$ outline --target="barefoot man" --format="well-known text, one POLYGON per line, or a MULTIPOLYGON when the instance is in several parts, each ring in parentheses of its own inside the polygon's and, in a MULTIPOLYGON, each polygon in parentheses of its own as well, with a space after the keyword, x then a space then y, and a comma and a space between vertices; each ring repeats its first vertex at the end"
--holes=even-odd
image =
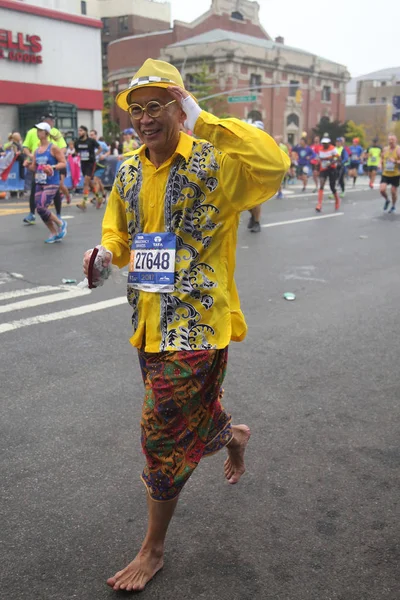
MULTIPOLYGON (((102 264, 103 270, 111 262, 121 268, 129 265, 128 298, 133 310, 131 344, 137 348, 145 389, 141 423, 143 453, 146 459, 142 479, 147 491, 148 525, 146 536, 135 559, 106 582, 115 590, 141 591, 163 565, 166 533, 182 489, 202 458, 226 448, 225 476, 229 484, 236 484, 245 471, 244 452, 251 433, 247 425, 234 425, 221 403, 223 382, 227 366, 229 342, 243 340, 247 329, 234 280, 236 241, 240 212, 249 210, 275 195, 289 166, 289 158, 266 133, 237 119, 220 119, 202 110, 185 88, 180 73, 167 62, 148 59, 134 76, 128 89, 117 95, 117 104, 129 113, 134 127, 143 144, 119 169, 103 220, 102 245, 107 251, 102 264), (181 131, 182 124, 196 134, 194 138, 181 131)), ((87 275, 91 252, 84 255, 84 270, 87 275)), ((101 276, 94 270, 94 283, 101 276)))

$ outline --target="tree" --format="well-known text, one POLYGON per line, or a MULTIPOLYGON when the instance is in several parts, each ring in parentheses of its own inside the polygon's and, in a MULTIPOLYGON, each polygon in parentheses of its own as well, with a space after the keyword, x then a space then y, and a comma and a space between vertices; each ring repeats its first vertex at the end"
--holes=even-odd
MULTIPOLYGON (((396 121, 398 122, 395 122, 393 127, 392 132, 395 136, 396 135, 397 138, 400 142, 400 121, 396 121)), ((387 136, 385 139, 385 143, 387 140, 387 136)))
POLYGON ((365 148, 367 144, 366 138, 367 138, 365 127, 364 125, 358 125, 353 121, 351 120, 347 122, 347 126, 346 130, 345 137, 347 143, 352 143, 353 138, 358 138, 361 146, 365 148))
POLYGON ((120 130, 119 124, 112 120, 111 114, 111 110, 114 104, 114 97, 110 94, 107 82, 103 82, 103 108, 102 112, 103 130, 103 135, 108 144, 115 140, 119 136, 120 130))
POLYGON ((334 141, 339 137, 344 137, 346 132, 347 127, 347 123, 342 123, 338 120, 330 121, 329 117, 325 116, 320 119, 320 120, 317 126, 313 130, 313 136, 318 136, 321 138, 327 134, 330 139, 334 141))
POLYGON ((216 115, 221 118, 227 114, 227 103, 226 98, 222 96, 202 101, 202 98, 206 98, 215 92, 215 80, 209 73, 207 63, 203 62, 200 69, 194 73, 186 75, 186 82, 187 88, 197 99, 201 108, 216 115))

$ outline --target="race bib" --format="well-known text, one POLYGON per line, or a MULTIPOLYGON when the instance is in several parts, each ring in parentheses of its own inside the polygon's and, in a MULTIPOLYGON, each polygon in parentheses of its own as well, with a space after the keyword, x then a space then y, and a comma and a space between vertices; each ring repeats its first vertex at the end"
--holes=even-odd
POLYGON ((386 160, 386 164, 385 169, 387 171, 394 171, 395 169, 395 163, 391 160, 386 160))
POLYGON ((330 164, 330 161, 328 160, 322 160, 321 163, 321 168, 324 169, 328 168, 330 164))
POLYGON ((174 291, 175 271, 176 241, 176 235, 172 233, 153 233, 151 234, 137 234, 132 244, 130 265, 128 279, 128 285, 134 289, 144 291, 156 293, 169 293, 174 291))
POLYGON ((308 175, 309 174, 309 170, 308 166, 304 166, 302 170, 305 175, 308 175))
POLYGON ((85 150, 80 152, 81 161, 89 161, 90 157, 90 155, 89 151, 85 150))
POLYGON ((38 184, 42 184, 40 185, 46 184, 47 180, 47 175, 44 171, 40 170, 38 170, 35 174, 35 182, 38 184))
POLYGON ((353 161, 357 161, 359 160, 359 156, 356 154, 352 154, 352 157, 351 157, 353 161))
POLYGON ((377 158, 376 156, 372 156, 371 158, 370 156, 370 161, 371 163, 375 163, 377 162, 377 158))

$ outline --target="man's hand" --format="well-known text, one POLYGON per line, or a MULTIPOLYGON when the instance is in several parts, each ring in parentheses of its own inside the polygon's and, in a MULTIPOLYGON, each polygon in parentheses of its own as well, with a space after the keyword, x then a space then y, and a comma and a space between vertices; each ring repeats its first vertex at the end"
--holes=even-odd
POLYGON ((175 86, 172 86, 167 89, 171 95, 180 105, 187 118, 184 123, 184 126, 188 129, 193 130, 195 126, 197 120, 202 110, 195 100, 191 97, 187 91, 179 87, 175 86))
MULTIPOLYGON (((83 259, 83 271, 86 277, 88 278, 88 271, 90 260, 93 250, 94 249, 90 249, 85 252, 83 259)), ((112 259, 112 255, 111 252, 106 251, 105 258, 104 256, 103 263, 103 268, 107 268, 109 266, 112 259)))

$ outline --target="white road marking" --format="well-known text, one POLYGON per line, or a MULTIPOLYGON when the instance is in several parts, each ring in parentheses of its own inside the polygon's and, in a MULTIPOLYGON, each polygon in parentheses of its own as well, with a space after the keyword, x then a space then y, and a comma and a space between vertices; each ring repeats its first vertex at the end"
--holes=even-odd
POLYGON ((60 286, 59 287, 49 286, 39 286, 37 287, 29 288, 18 290, 14 290, 9 292, 5 292, 0 294, 0 301, 20 297, 36 294, 38 294, 54 290, 65 289, 60 286))
POLYGON ((345 214, 343 212, 325 215, 321 215, 310 217, 297 219, 278 222, 269 223, 261 225, 262 228, 266 228, 279 226, 299 223, 311 221, 318 220, 342 216, 345 214))
MULTIPOLYGON (((310 192, 308 191, 296 194, 294 191, 283 191, 283 200, 287 197, 291 199, 294 198, 303 198, 311 196, 315 198, 317 198, 317 192, 310 192)), ((362 192, 369 191, 370 188, 358 188, 354 189, 349 189, 345 191, 345 194, 357 192, 362 192)), ((333 200, 332 203, 334 202, 333 200)))
POLYGON ((90 289, 74 289, 74 288, 68 291, 58 293, 22 301, 16 302, 11 303, 0 307, 0 314, 14 311, 15 310, 20 310, 60 301, 67 300, 92 293, 90 289))
POLYGON ((70 317, 74 317, 120 305, 127 304, 126 296, 116 298, 78 307, 62 311, 47 314, 6 323, 0 325, 0 334, 15 330, 24 327, 42 323, 65 319, 70 317))
POLYGON ((284 275, 284 279, 287 280, 297 280, 310 281, 324 283, 328 282, 325 279, 303 276, 292 274, 288 274, 290 275, 284 275))
POLYGON ((65 220, 73 219, 76 218, 72 215, 62 215, 62 219, 65 220))
POLYGON ((22 274, 16 273, 10 273, 11 276, 18 279, 23 279, 24 276, 22 274))

